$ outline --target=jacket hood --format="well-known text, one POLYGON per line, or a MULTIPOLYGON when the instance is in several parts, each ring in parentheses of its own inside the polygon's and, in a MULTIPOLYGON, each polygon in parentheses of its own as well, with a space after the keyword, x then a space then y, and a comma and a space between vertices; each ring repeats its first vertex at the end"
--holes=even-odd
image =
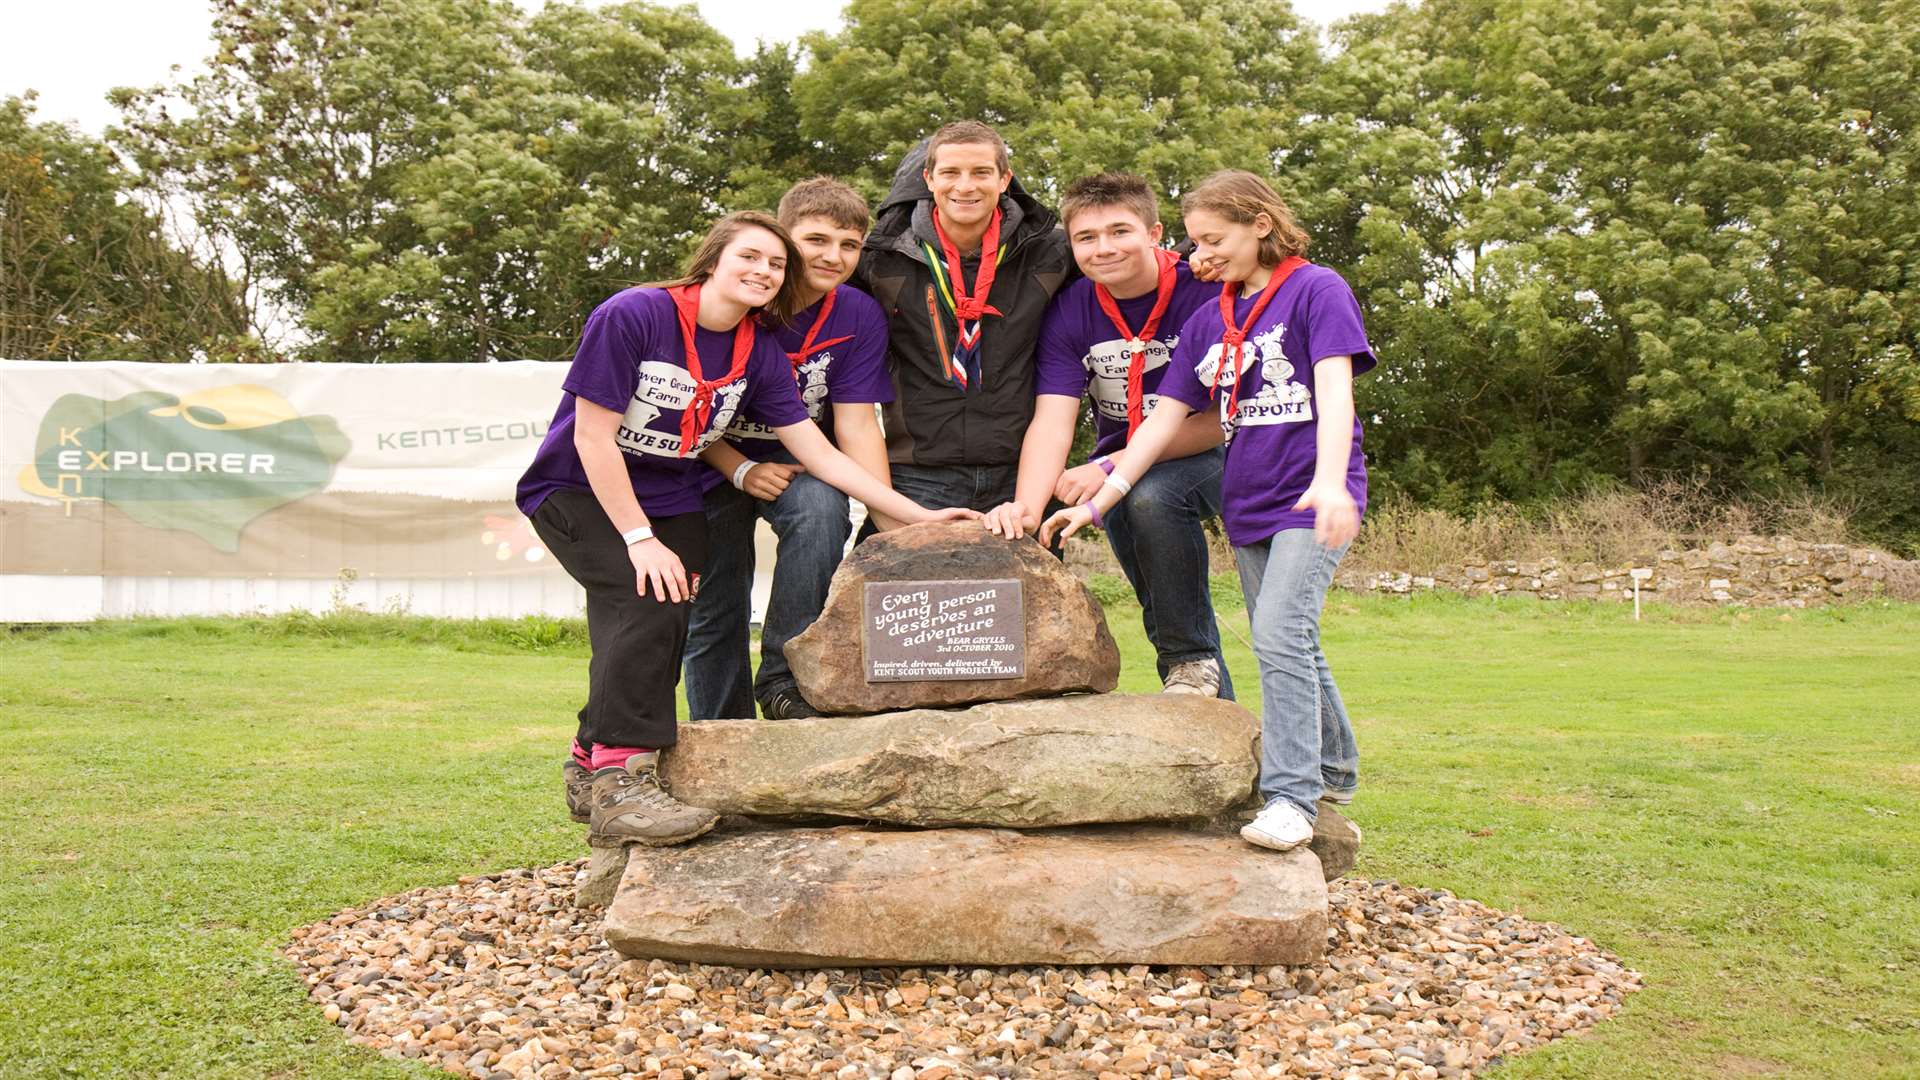
MULTIPOLYGON (((917 250, 913 236, 917 209, 924 205, 926 209, 920 217, 930 216, 932 195, 924 179, 927 139, 923 139, 905 154, 896 170, 889 192, 876 212, 874 225, 868 241, 868 246, 917 250)), ((1026 192, 1016 173, 999 202, 1003 213, 1012 226, 1006 242, 1010 245, 1055 228, 1056 219, 1052 213, 1026 192)))

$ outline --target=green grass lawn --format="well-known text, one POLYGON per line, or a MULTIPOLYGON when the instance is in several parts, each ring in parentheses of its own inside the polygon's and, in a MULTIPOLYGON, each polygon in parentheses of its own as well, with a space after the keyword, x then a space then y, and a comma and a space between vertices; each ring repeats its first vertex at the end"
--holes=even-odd
MULTIPOLYGON (((1358 873, 1447 889, 1590 936, 1642 971, 1647 983, 1615 1021, 1507 1064, 1498 1077, 1913 1077, 1920 1063, 1920 607, 1877 605, 1797 613, 1654 610, 1638 625, 1618 606, 1334 596, 1325 620, 1326 645, 1359 729, 1364 779, 1353 813, 1368 835, 1358 873)), ((580 831, 561 812, 556 769, 585 680, 585 649, 575 623, 456 624, 369 616, 238 621, 141 621, 0 637, 0 1077, 389 1077, 445 1075, 354 1048, 323 1019, 278 951, 292 928, 375 897, 473 872, 551 863, 583 853, 580 831)), ((1135 607, 1119 602, 1110 611, 1126 660, 1123 691, 1156 688, 1135 607)), ((1252 657, 1236 641, 1228 651, 1245 702, 1258 696, 1252 657)))

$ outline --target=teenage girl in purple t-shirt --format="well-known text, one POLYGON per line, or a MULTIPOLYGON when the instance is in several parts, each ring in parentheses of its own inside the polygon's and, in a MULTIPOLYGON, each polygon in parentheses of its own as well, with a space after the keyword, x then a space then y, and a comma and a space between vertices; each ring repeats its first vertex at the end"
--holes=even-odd
POLYGON ((1166 448, 1189 413, 1215 406, 1227 443, 1222 489, 1222 518, 1236 554, 1262 684, 1261 792, 1267 803, 1241 835, 1256 845, 1285 851, 1311 839, 1319 800, 1349 802, 1357 782, 1357 750, 1349 720, 1320 645, 1319 617, 1335 567, 1356 534, 1366 495, 1366 478, 1353 399, 1353 377, 1375 364, 1353 292, 1336 272, 1304 261, 1307 238, 1271 186, 1250 172, 1228 171, 1212 175, 1184 198, 1182 208, 1197 275, 1224 282, 1218 302, 1198 309, 1186 322, 1159 389, 1160 403, 1136 431, 1126 456, 1088 502, 1055 513, 1042 528, 1042 541, 1100 522, 1166 448))
POLYGON ((569 811, 590 825, 589 843, 600 846, 679 844, 710 830, 717 816, 671 798, 657 777, 660 752, 677 742, 677 688, 693 599, 708 547, 700 455, 738 415, 768 426, 807 472, 902 523, 978 517, 966 510, 929 511, 896 493, 837 450, 807 417, 784 350, 754 316, 788 317, 799 307, 800 255, 786 231, 769 215, 741 211, 715 223, 679 279, 625 291, 604 302, 588 319, 550 431, 518 486, 518 503, 549 550, 585 591, 591 649, 588 696, 563 774, 569 811))

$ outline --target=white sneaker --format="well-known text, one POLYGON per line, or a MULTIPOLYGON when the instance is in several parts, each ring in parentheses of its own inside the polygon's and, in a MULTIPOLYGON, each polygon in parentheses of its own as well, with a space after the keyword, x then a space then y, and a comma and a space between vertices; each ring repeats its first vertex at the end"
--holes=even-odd
POLYGON ((1295 806, 1283 801, 1276 801, 1258 813, 1255 819, 1240 830, 1242 838, 1257 846, 1283 851, 1292 849, 1310 840, 1313 834, 1313 824, 1295 806))

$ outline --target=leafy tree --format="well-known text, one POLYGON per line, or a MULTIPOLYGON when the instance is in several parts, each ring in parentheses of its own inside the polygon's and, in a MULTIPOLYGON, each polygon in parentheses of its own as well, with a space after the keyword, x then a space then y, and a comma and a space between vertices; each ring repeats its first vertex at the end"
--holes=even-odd
POLYGON ((732 114, 714 118, 732 159, 724 202, 729 209, 760 209, 771 211, 787 188, 797 180, 821 173, 827 168, 813 142, 803 135, 799 113, 792 92, 798 66, 797 51, 786 44, 763 44, 746 61, 741 72, 742 90, 732 114))
POLYGON ((1449 20, 1404 9, 1347 23, 1336 36, 1337 50, 1304 99, 1309 112, 1280 182, 1314 238, 1313 256, 1344 271, 1368 307, 1369 331, 1383 363, 1357 387, 1368 424, 1368 451, 1379 488, 1458 509, 1493 498, 1528 498, 1576 486, 1609 463, 1593 432, 1608 422, 1607 399, 1586 356, 1590 341, 1574 310, 1573 291, 1542 280, 1529 268, 1526 241, 1572 224, 1573 212, 1530 184, 1511 181, 1511 152, 1501 102, 1480 84, 1491 9, 1483 5, 1449 20))
POLYGON ((255 355, 238 291, 216 267, 204 265, 173 243, 162 220, 127 198, 134 182, 107 146, 59 124, 33 122, 32 94, 0 100, 0 356, 13 359, 138 360, 237 359, 255 355))
POLYGON ((504 0, 217 0, 210 72, 178 87, 118 92, 131 121, 119 134, 158 191, 186 199, 208 234, 234 254, 257 299, 297 317, 310 338, 298 351, 313 360, 459 360, 566 355, 590 307, 627 283, 670 274, 691 238, 715 212, 732 163, 709 118, 736 111, 735 65, 730 43, 688 10, 629 3, 596 9, 554 4, 529 19, 504 0))
POLYGON ((622 284, 669 275, 695 234, 722 208, 769 206, 793 179, 829 171, 879 196, 904 150, 949 118, 980 117, 1006 133, 1024 184, 1050 202, 1074 176, 1120 167, 1152 178, 1177 236, 1177 198, 1204 174, 1229 165, 1270 172, 1314 237, 1314 257, 1343 271, 1361 295, 1382 366, 1359 389, 1378 490, 1461 509, 1486 500, 1542 501, 1601 479, 1641 482, 1681 473, 1752 493, 1816 484, 1858 501, 1865 526, 1899 545, 1920 549, 1919 199, 1912 195, 1920 70, 1920 0, 1429 0, 1342 23, 1326 51, 1287 5, 1181 0, 851 0, 842 29, 740 59, 690 8, 551 5, 534 16, 503 0, 217 0, 210 73, 175 87, 118 93, 129 120, 115 137, 140 170, 145 206, 186 206, 209 243, 198 262, 165 246, 102 150, 65 144, 10 112, 6 166, 7 305, 66 335, 114 304, 106 258, 60 272, 92 283, 45 313, 22 301, 27 254, 45 283, 80 250, 142 252, 152 280, 202 284, 149 294, 148 314, 244 292, 259 324, 297 319, 300 355, 328 359, 448 359, 567 355, 587 310, 622 284), (89 245, 76 221, 121 239, 89 245))
MULTIPOLYGON (((843 30, 802 39, 810 63, 792 82, 801 130, 818 143, 818 165, 881 194, 903 152, 946 120, 982 119, 998 127, 1014 151, 1014 168, 1028 188, 1049 203, 1075 177, 1107 169, 1129 169, 1176 196, 1205 174, 1226 166, 1262 168, 1282 156, 1297 116, 1293 100, 1318 67, 1318 43, 1287 5, 1195 0, 855 0, 847 5, 843 30)), ((1177 225, 1177 208, 1162 209, 1168 222, 1177 225)))
MULTIPOLYGON (((1920 239, 1920 206, 1910 193, 1916 56, 1920 56, 1920 9, 1910 0, 1883 3, 1595 0, 1547 9, 1524 2, 1438 1, 1351 23, 1315 90, 1293 181, 1316 225, 1371 298, 1385 376, 1362 394, 1378 411, 1374 446, 1390 484, 1428 499, 1542 498, 1593 474, 1634 478, 1703 470, 1752 491, 1805 481, 1875 492, 1896 463, 1910 476, 1916 407, 1914 246, 1920 239)), ((1883 532, 1920 527, 1910 509, 1903 526, 1882 514, 1883 532)))

